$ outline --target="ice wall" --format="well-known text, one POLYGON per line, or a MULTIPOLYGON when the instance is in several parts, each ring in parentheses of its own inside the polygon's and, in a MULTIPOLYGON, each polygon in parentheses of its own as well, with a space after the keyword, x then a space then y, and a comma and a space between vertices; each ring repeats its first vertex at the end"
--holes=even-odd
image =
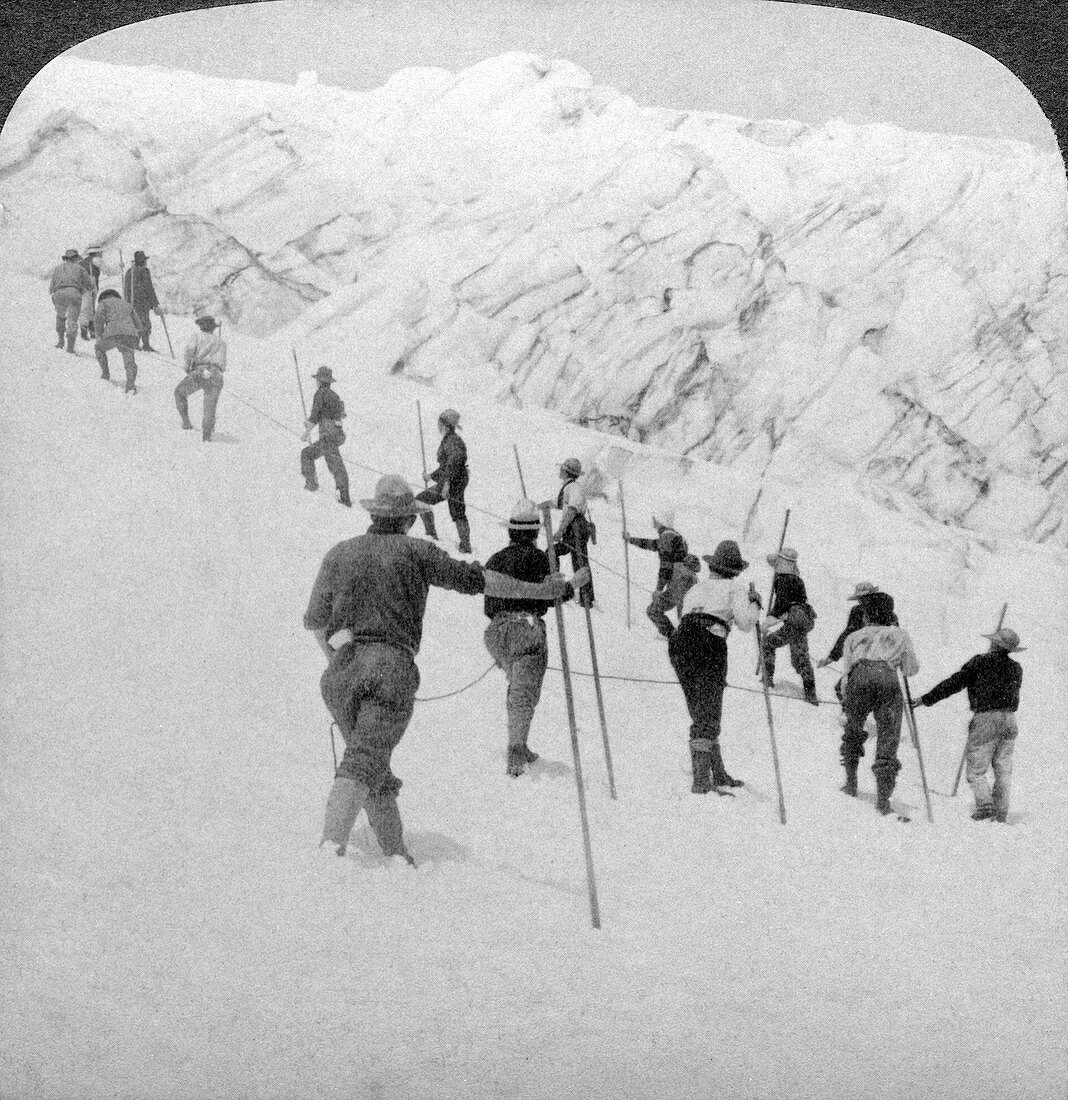
POLYGON ((35 274, 44 274, 64 247, 102 240, 114 270, 118 251, 147 250, 168 309, 211 308, 245 329, 318 348, 343 346, 361 363, 560 411, 575 421, 685 454, 804 484, 851 469, 861 490, 880 503, 991 534, 1068 543, 1068 258, 1064 165, 1029 145, 908 133, 888 127, 821 126, 643 109, 570 64, 513 53, 462 72, 408 69, 368 95, 301 82, 292 87, 60 60, 28 88, 3 134, 0 163, 4 247, 35 274))

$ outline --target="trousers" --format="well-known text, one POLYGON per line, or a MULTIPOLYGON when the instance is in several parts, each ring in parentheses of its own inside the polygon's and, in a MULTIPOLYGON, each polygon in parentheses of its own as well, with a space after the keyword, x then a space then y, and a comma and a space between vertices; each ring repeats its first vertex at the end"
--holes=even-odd
POLYGON ((725 638, 720 637, 688 616, 684 616, 680 625, 668 640, 669 658, 684 694, 691 719, 690 739, 718 740, 721 728, 722 702, 727 676, 727 644, 725 638))
POLYGON ((126 385, 128 389, 133 389, 137 374, 137 368, 134 352, 138 345, 139 337, 134 335, 126 334, 118 334, 97 340, 94 346, 96 358, 101 367, 102 377, 106 378, 110 377, 107 354, 109 350, 117 348, 122 356, 126 379, 126 385))
POLYGON ((340 454, 336 440, 328 436, 308 445, 302 449, 300 456, 301 472, 309 486, 318 487, 318 482, 315 466, 317 459, 323 457, 337 487, 342 493, 347 494, 349 489, 347 470, 340 454))
POLYGON ((82 303, 82 295, 80 291, 71 287, 58 290, 51 295, 56 315, 56 328, 57 336, 65 331, 66 337, 76 337, 78 330, 78 326, 82 303))
POLYGON ((189 422, 188 405, 188 396, 199 390, 204 390, 204 401, 202 421, 202 434, 204 440, 209 440, 214 430, 217 405, 223 384, 221 377, 204 378, 197 370, 188 373, 184 379, 177 385, 174 391, 176 406, 184 425, 189 422))
POLYGON ((992 806, 997 816, 1004 817, 1008 813, 1013 754, 1018 730, 1015 713, 1007 711, 988 711, 974 714, 969 724, 965 753, 967 781, 972 788, 977 809, 992 806), (994 782, 992 792, 986 775, 993 768, 994 782))
POLYGON ((485 631, 484 640, 489 653, 506 674, 508 685, 506 698, 509 747, 525 746, 536 707, 538 703, 547 666, 548 652, 544 620, 530 613, 522 614, 503 612, 496 615, 485 631))
POLYGON ((897 757, 903 714, 903 699, 896 672, 885 661, 858 661, 850 670, 845 690, 843 706, 847 721, 840 748, 841 759, 846 766, 854 765, 864 754, 864 745, 868 735, 864 725, 868 715, 874 713, 877 731, 876 753, 872 768, 873 773, 891 785, 901 767, 897 757))

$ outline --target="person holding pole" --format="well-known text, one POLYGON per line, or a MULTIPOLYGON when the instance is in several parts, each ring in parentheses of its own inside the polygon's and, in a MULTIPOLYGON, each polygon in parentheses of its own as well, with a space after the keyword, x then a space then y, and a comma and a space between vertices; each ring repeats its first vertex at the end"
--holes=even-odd
POLYGON ((904 702, 897 671, 906 677, 916 674, 919 666, 910 636, 897 625, 889 596, 878 593, 867 596, 863 612, 865 625, 846 639, 843 650, 844 707, 846 722, 839 753, 847 776, 842 792, 857 797, 857 771, 867 737, 865 722, 874 711, 877 731, 876 753, 872 768, 876 781, 876 809, 883 815, 893 812, 890 801, 900 766, 897 754, 900 741, 904 702))
MULTIPOLYGON (((437 451, 438 468, 424 475, 424 482, 435 482, 434 488, 427 488, 416 497, 421 502, 431 506, 447 500, 450 517, 455 524, 459 537, 459 553, 471 555, 470 527, 466 517, 464 493, 469 481, 466 445, 458 433, 460 415, 455 409, 445 409, 438 418, 438 428, 442 438, 437 451)), ((422 512, 425 533, 430 539, 438 540, 432 507, 422 512)))
POLYGON ((55 310, 55 330, 57 338, 56 349, 66 348, 67 353, 75 354, 75 343, 78 333, 78 323, 84 295, 95 293, 95 285, 88 271, 79 263, 80 255, 76 249, 68 249, 62 255, 62 262, 52 270, 49 291, 55 310))
POLYGON ((775 569, 771 601, 768 611, 769 620, 764 627, 762 654, 769 689, 774 686, 775 651, 778 647, 789 646, 791 663, 801 680, 806 702, 818 707, 814 673, 808 649, 807 636, 815 625, 816 613, 807 600, 806 588, 797 568, 798 552, 791 548, 780 548, 777 553, 767 555, 767 562, 775 569))
POLYGON ((1018 731, 1016 718, 1023 675, 1022 667, 1008 654, 1024 651, 1016 631, 1002 627, 993 633, 982 635, 990 640, 989 650, 970 659, 954 674, 936 685, 916 700, 915 706, 931 706, 965 689, 972 714, 969 724, 966 747, 967 777, 975 798, 975 808, 971 816, 976 820, 1007 821, 1014 746, 1018 731), (993 791, 988 783, 987 774, 992 767, 994 775, 993 791))
POLYGON ((701 560, 695 555, 687 555, 684 560, 673 564, 671 579, 664 587, 654 592, 652 600, 647 609, 647 615, 663 637, 670 638, 677 628, 668 617, 668 611, 675 611, 681 622, 682 609, 685 595, 698 581, 701 560))
POLYGON ((320 680, 322 697, 344 739, 345 747, 327 802, 321 844, 329 842, 343 856, 357 816, 363 808, 385 854, 407 857, 396 796, 401 784, 390 769, 391 754, 403 736, 412 717, 419 676, 415 661, 420 644, 429 588, 438 587, 470 595, 483 594, 500 598, 554 600, 567 592, 567 581, 555 572, 538 584, 527 583, 451 557, 436 545, 408 535, 417 515, 426 514, 430 506, 417 500, 403 477, 385 474, 376 484, 374 498, 360 501, 373 518, 368 532, 336 544, 324 557, 303 619, 329 662, 320 680))
POLYGON ((188 412, 188 397, 199 389, 204 391, 202 426, 202 442, 210 442, 214 429, 217 405, 223 384, 223 375, 226 369, 227 355, 226 343, 219 338, 215 331, 217 326, 213 316, 203 316, 195 319, 199 331, 184 351, 186 375, 174 390, 175 403, 181 419, 182 428, 189 431, 193 428, 188 412))
POLYGON ((79 263, 89 274, 93 284, 93 290, 83 292, 81 310, 79 318, 80 332, 82 340, 88 340, 95 337, 94 325, 96 305, 96 296, 99 289, 99 283, 101 271, 100 260, 102 256, 102 250, 96 246, 91 246, 79 263))
POLYGON ((149 341, 151 330, 151 313, 155 312, 158 316, 162 316, 159 303, 147 263, 148 256, 142 251, 138 250, 134 254, 132 266, 123 272, 123 296, 131 305, 140 322, 142 349, 147 352, 155 352, 149 341))
POLYGON ((654 551, 658 554, 659 562, 655 591, 659 592, 668 584, 672 577, 674 564, 684 561, 689 552, 686 540, 674 527, 674 512, 671 508, 662 507, 652 514, 652 523, 656 534, 656 538, 642 538, 629 535, 625 528, 622 534, 625 543, 646 550, 654 551))
MULTIPOLYGON (((507 720, 508 742, 506 771, 509 776, 519 777, 539 756, 528 748, 527 740, 535 709, 539 701, 548 658, 545 616, 550 604, 540 599, 518 599, 487 595, 484 602, 485 615, 491 620, 483 636, 487 650, 507 677, 507 720)), ((510 543, 487 560, 485 569, 526 582, 541 583, 551 574, 549 556, 536 545, 541 523, 536 504, 522 498, 516 503, 506 524, 510 543)), ((565 601, 572 598, 576 582, 573 577, 562 597, 565 601)))
POLYGON ((727 678, 727 636, 733 624, 746 633, 751 631, 759 619, 760 597, 737 577, 749 566, 742 558, 736 541, 726 540, 719 543, 713 555, 703 555, 711 574, 709 579, 695 583, 684 596, 680 626, 670 634, 668 645, 669 658, 684 694, 691 719, 690 744, 693 780, 691 793, 704 794, 724 788, 744 785, 725 771, 719 744, 723 696, 727 678))
POLYGON ((336 484, 339 502, 346 507, 351 507, 348 474, 339 450, 346 438, 340 422, 346 415, 343 401, 331 388, 334 378, 330 367, 320 366, 313 376, 318 384, 311 410, 305 421, 306 429, 303 438, 308 441, 312 429, 318 425, 320 439, 302 449, 300 456, 300 465, 306 491, 317 491, 319 487, 315 468, 317 459, 323 456, 336 484))
MULTIPOLYGON (((865 625, 863 615, 866 598, 882 591, 870 581, 861 581, 856 583, 853 594, 847 599, 855 604, 850 610, 846 625, 834 643, 827 656, 817 662, 816 667, 823 668, 841 659, 846 639, 853 633, 865 625)), ((840 677, 834 686, 835 694, 841 703, 843 695, 843 682, 840 677)), ((893 610, 893 597, 887 597, 891 611, 893 610)), ((893 626, 898 624, 895 615, 893 626)))
MULTIPOLYGON (((550 500, 539 503, 539 508, 552 507, 562 510, 561 520, 554 536, 555 552, 557 556, 571 555, 573 569, 577 571, 589 565, 588 546, 591 540, 592 526, 589 520, 587 496, 578 479, 582 472, 582 464, 578 458, 568 458, 561 464, 559 472, 562 483, 555 502, 550 500)), ((581 606, 588 608, 594 605, 594 592, 591 573, 590 580, 580 588, 579 599, 581 606)))

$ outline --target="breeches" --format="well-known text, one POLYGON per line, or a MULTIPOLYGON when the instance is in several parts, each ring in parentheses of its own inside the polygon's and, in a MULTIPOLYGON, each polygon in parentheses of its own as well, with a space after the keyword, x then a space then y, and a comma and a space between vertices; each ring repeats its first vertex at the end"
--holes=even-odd
POLYGON ((504 670, 508 680, 507 702, 508 722, 508 741, 510 746, 525 745, 536 706, 539 701, 548 658, 546 631, 543 619, 535 615, 503 613, 496 616, 486 629, 484 638, 487 649, 498 665, 504 670))
POLYGON ((69 336, 76 336, 78 327, 82 304, 82 293, 74 288, 62 288, 51 295, 56 315, 56 328, 57 334, 63 331, 69 336))
POLYGON ((874 713, 877 730, 876 754, 872 769, 876 775, 883 774, 892 779, 900 769, 897 753, 900 740, 903 711, 903 698, 895 671, 885 662, 860 661, 850 670, 845 691, 843 705, 847 721, 841 744, 841 756, 844 763, 852 763, 864 756, 864 744, 868 736, 864 724, 869 714, 874 713))
POLYGON ((669 659, 682 687, 691 719, 690 738, 717 740, 720 735, 723 697, 727 674, 727 641, 685 616, 680 626, 668 640, 669 659))

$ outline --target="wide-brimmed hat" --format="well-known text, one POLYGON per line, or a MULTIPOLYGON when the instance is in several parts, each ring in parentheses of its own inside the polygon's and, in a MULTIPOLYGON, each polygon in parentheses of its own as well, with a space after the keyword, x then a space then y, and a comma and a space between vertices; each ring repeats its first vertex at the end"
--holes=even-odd
POLYGON ((102 249, 98 246, 91 246, 87 248, 85 255, 88 256, 98 256, 102 255, 102 249))
POLYGON ((430 506, 415 499, 411 488, 405 480, 398 475, 385 475, 378 480, 375 487, 375 495, 373 499, 361 499, 360 503, 372 516, 389 517, 411 516, 433 511, 430 506))
POLYGON ((134 252, 133 257, 134 261, 143 260, 147 260, 148 257, 146 253, 140 250, 134 252))
POLYGON ((848 597, 848 601, 857 601, 862 600, 869 596, 880 593, 881 590, 871 582, 867 581, 861 581, 856 584, 853 594, 848 597))
POLYGON ((217 323, 213 317, 209 315, 203 315, 195 319, 196 325, 203 331, 208 332, 212 331, 217 327, 217 323))
POLYGON ((112 288, 108 288, 101 292, 97 301, 103 301, 110 298, 121 299, 121 296, 118 291, 112 288))
POLYGON ((572 457, 564 460, 561 464, 561 469, 570 475, 577 476, 582 473, 582 463, 577 457, 572 457))
POLYGON ((654 525, 672 528, 674 527, 675 515, 674 510, 668 507, 661 507, 652 512, 652 517, 654 525))
POLYGON ((983 634, 982 636, 991 640, 996 646, 1009 652, 1018 652, 1027 649, 1019 645, 1020 640, 1018 634, 1010 628, 1003 627, 991 634, 983 634))
POLYGON ((333 383, 334 377, 330 368, 324 365, 319 367, 312 377, 321 382, 333 383))
POLYGON ((501 525, 511 531, 538 531, 541 525, 541 521, 536 504, 528 499, 519 499, 512 508, 509 519, 501 525))
POLYGON ((720 542, 712 555, 702 555, 703 559, 709 566, 712 571, 730 577, 735 576, 747 568, 749 563, 742 558, 738 544, 732 540, 725 540, 720 542))
POLYGON ((67 261, 76 260, 80 258, 80 255, 77 249, 72 248, 65 251, 62 256, 62 260, 67 261))
POLYGON ((768 554, 766 560, 777 572, 797 574, 797 567, 798 553, 796 549, 785 547, 776 553, 768 554))
POLYGON ((438 420, 447 424, 454 428, 458 426, 460 419, 460 413, 454 409, 449 408, 442 411, 439 416, 438 420))

